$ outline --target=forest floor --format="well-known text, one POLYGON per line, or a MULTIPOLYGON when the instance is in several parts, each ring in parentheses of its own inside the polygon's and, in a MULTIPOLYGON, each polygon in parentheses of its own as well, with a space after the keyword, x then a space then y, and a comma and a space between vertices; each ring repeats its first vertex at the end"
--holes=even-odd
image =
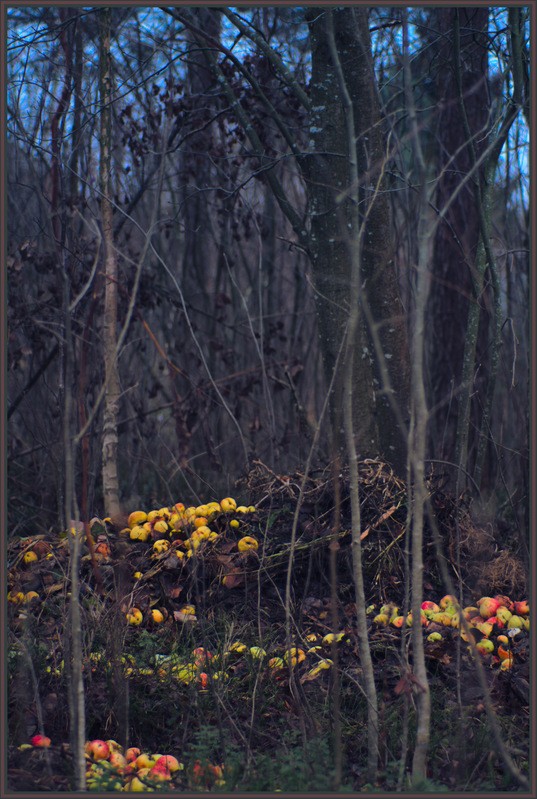
MULTIPOLYGON (((505 768, 492 735, 486 712, 496 713, 506 746, 518 769, 527 776, 529 756, 529 618, 524 567, 513 552, 500 548, 492 532, 481 528, 433 480, 429 486, 446 558, 455 563, 457 539, 464 611, 445 595, 432 539, 426 541, 424 637, 433 710, 427 784, 411 787, 409 780, 415 730, 415 685, 407 663, 412 663, 411 630, 405 615, 405 567, 406 487, 380 460, 360 463, 363 550, 369 636, 378 692, 380 757, 378 780, 371 786, 365 779, 367 715, 357 635, 347 480, 341 475, 339 524, 334 524, 334 485, 330 472, 277 476, 260 462, 237 488, 235 500, 141 511, 121 524, 95 519, 78 533, 84 541, 80 572, 86 739, 109 741, 102 760, 94 747, 88 755, 88 785, 93 791, 120 790, 269 792, 436 790, 457 791, 515 791, 519 788, 505 768), (475 642, 489 641, 479 656, 485 668, 489 697, 483 692, 469 647, 460 630, 461 611, 469 619, 475 642), (142 754, 174 756, 161 768, 142 754), (493 598, 488 627, 483 597, 493 598)), ((14 539, 9 543, 9 757, 8 788, 12 791, 73 791, 73 757, 69 742, 69 536, 49 533, 14 539)))

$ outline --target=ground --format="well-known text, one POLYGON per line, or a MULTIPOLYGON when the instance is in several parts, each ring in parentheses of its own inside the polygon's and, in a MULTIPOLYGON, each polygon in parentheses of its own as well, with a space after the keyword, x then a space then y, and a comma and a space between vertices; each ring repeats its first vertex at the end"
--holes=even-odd
MULTIPOLYGON (((380 710, 380 766, 377 786, 366 785, 366 710, 356 624, 347 482, 341 476, 339 523, 334 522, 334 484, 329 473, 276 475, 260 463, 238 487, 235 497, 189 506, 184 502, 157 509, 134 509, 122 522, 98 519, 61 534, 30 535, 12 540, 9 547, 9 788, 15 790, 73 790, 68 701, 70 554, 76 534, 84 541, 80 569, 86 738, 118 741, 126 755, 128 747, 175 757, 183 767, 162 773, 158 790, 288 791, 394 789, 408 787, 415 719, 414 698, 420 686, 413 680, 411 638, 404 607, 406 503, 405 487, 382 462, 370 461, 360 464, 360 488, 368 622, 380 710), (341 775, 335 774, 335 745, 342 753, 341 775), (35 745, 37 733, 50 740, 50 746, 35 745), (405 724, 409 736, 406 751, 401 750, 405 724)), ((529 719, 529 608, 524 603, 523 570, 515 555, 503 550, 458 507, 459 540, 467 556, 461 583, 463 607, 445 596, 431 541, 426 542, 425 598, 432 605, 423 611, 423 628, 433 709, 428 785, 446 790, 517 790, 500 759, 487 722, 487 697, 479 680, 460 617, 467 616, 489 686, 490 711, 497 713, 506 745, 521 772, 527 771, 529 719), (488 550, 489 584, 483 585, 483 552, 488 550), (486 596, 493 620, 487 626, 486 596)), ((96 791, 147 788, 159 771, 139 773, 143 765, 111 767, 108 760, 93 763, 94 751, 88 756, 89 786, 96 791)), ((431 494, 448 557, 456 503, 431 484, 431 494)))

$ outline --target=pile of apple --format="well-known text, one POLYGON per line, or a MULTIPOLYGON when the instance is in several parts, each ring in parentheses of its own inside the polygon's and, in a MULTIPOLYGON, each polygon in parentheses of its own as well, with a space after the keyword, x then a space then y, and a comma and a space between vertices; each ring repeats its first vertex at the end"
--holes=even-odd
MULTIPOLYGON (((134 543, 141 542, 151 547, 151 558, 156 561, 170 559, 176 562, 185 562, 219 539, 223 532, 231 532, 238 537, 235 543, 236 552, 243 555, 257 551, 259 543, 256 537, 249 534, 248 516, 256 512, 255 506, 238 505, 234 497, 225 497, 218 502, 214 501, 196 506, 186 506, 181 501, 172 506, 148 511, 136 510, 129 515, 127 526, 119 531, 119 536, 134 543)), ((55 553, 51 544, 39 539, 26 542, 18 560, 24 570, 30 570, 43 560, 53 561, 55 553)), ((112 557, 107 537, 104 533, 104 523, 113 523, 108 517, 101 521, 95 518, 90 524, 94 553, 98 562, 106 562, 112 557), (101 530, 99 535, 94 530, 101 530)), ((24 616, 27 609, 40 604, 41 598, 36 591, 25 592, 12 586, 7 597, 10 605, 19 607, 24 616)), ((127 623, 136 626, 141 625, 144 621, 150 624, 161 624, 167 617, 166 612, 159 608, 154 608, 146 618, 139 608, 131 607, 126 615, 127 623)), ((145 576, 137 570, 133 575, 135 582, 145 576)), ((184 615, 195 615, 188 605, 184 615)), ((182 619, 177 620, 195 621, 195 617, 182 619)), ((221 583, 226 584, 228 577, 224 576, 221 583)), ((73 527, 71 533, 76 534, 73 527)))
MULTIPOLYGON (((164 783, 170 783, 186 768, 175 756, 169 755, 142 753, 138 747, 130 747, 123 753, 122 747, 114 740, 94 739, 85 743, 85 754, 87 762, 86 779, 87 787, 91 790, 114 791, 149 792, 156 790, 164 783)), ((209 789, 215 786, 219 787, 225 784, 223 766, 195 760, 188 772, 188 782, 191 787, 199 789, 209 789)), ((24 745, 19 749, 40 748, 50 748, 51 739, 42 735, 35 735, 31 740, 31 745, 24 745)))
MULTIPOLYGON (((203 505, 186 507, 183 503, 179 502, 172 506, 146 512, 140 510, 132 512, 128 518, 128 526, 122 529, 119 534, 133 541, 152 542, 154 556, 162 555, 171 549, 179 559, 192 557, 204 542, 213 542, 219 538, 219 532, 211 527, 212 523, 221 519, 222 515, 235 515, 229 522, 229 528, 240 530, 242 520, 238 518, 255 512, 255 506, 238 506, 235 498, 227 497, 219 501, 212 501, 203 505)), ((239 552, 258 548, 258 541, 250 536, 244 536, 236 542, 239 552)))
MULTIPOLYGON (((455 628, 466 643, 472 637, 478 651, 483 655, 492 655, 492 664, 499 664, 502 671, 512 668, 514 658, 509 641, 521 632, 530 630, 529 605, 527 600, 513 601, 508 597, 501 595, 481 598, 473 605, 461 608, 456 598, 451 595, 445 595, 438 603, 428 600, 421 604, 421 624, 428 631, 427 640, 434 643, 443 639, 443 628, 455 628), (482 637, 477 642, 471 632, 467 633, 461 621, 461 615, 466 620, 468 628, 477 630, 482 637), (491 636, 495 635, 496 646, 491 636)), ((407 614, 406 618, 400 614, 398 607, 392 604, 382 606, 373 619, 374 625, 383 626, 390 625, 397 628, 412 625, 412 613, 407 614)))

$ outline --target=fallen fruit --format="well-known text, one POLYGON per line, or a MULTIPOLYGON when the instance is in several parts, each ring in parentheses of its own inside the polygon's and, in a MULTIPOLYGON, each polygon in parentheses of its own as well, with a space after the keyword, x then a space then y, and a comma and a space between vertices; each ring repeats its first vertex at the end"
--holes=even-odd
POLYGON ((480 654, 485 655, 493 652, 494 648, 494 644, 489 638, 484 638, 475 645, 480 654))
POLYGON ((86 742, 85 747, 85 753, 91 757, 94 761, 107 760, 111 754, 109 745, 104 740, 98 739, 94 739, 94 740, 86 742))
POLYGON ((47 748, 51 746, 51 739, 48 737, 40 734, 36 734, 31 738, 31 742, 32 746, 40 748, 47 748))
POLYGON ((448 606, 458 606, 458 602, 457 598, 452 595, 446 595, 441 598, 439 604, 441 610, 445 610, 448 606))
POLYGON ((132 529, 135 525, 140 525, 147 521, 147 514, 142 511, 134 511, 129 515, 127 525, 128 523, 128 527, 132 529))
POLYGON ((290 661, 293 667, 300 663, 304 661, 306 657, 305 653, 301 648, 292 647, 284 654, 284 659, 287 664, 290 661))
POLYGON ((508 657, 507 657, 501 661, 500 666, 500 670, 505 671, 511 669, 513 665, 514 661, 514 659, 512 653, 509 653, 508 657))
POLYGON ((169 755, 163 755, 156 762, 155 767, 162 763, 166 766, 171 773, 184 769, 184 765, 178 761, 176 757, 169 755))
POLYGON ((168 525, 166 521, 162 520, 159 520, 154 523, 153 527, 154 531, 160 534, 162 534, 166 533, 168 529, 168 525))
POLYGON ((158 609, 153 609, 151 612, 152 619, 154 623, 159 624, 163 622, 164 620, 164 614, 158 609))
POLYGON ((520 616, 514 615, 507 621, 507 628, 510 629, 518 628, 520 629, 524 629, 524 620, 520 616))
POLYGON ((134 762, 136 759, 141 753, 140 749, 136 747, 131 747, 126 750, 125 755, 126 759, 128 763, 134 762))
POLYGON ((490 597, 482 597, 477 603, 481 617, 487 619, 495 615, 497 610, 500 605, 499 601, 497 599, 490 597))
POLYGON ((257 550, 259 545, 257 540, 251 536, 245 536, 239 540, 237 546, 239 551, 242 552, 253 550, 257 550))
POLYGON ((173 778, 171 774, 165 763, 158 765, 158 761, 149 771, 147 777, 152 780, 159 781, 169 781, 173 778))
POLYGON ((139 778, 135 776, 127 783, 126 790, 134 792, 153 792, 154 789, 144 784, 139 778))
POLYGON ((221 500, 220 503, 221 511, 228 512, 236 510, 237 504, 235 500, 231 497, 228 497, 221 500))
POLYGON ((129 610, 126 614, 126 619, 128 623, 132 625, 137 626, 141 624, 143 620, 143 614, 139 609, 134 607, 129 610))
POLYGON ((379 625, 385 626, 387 625, 389 621, 389 617, 387 614, 383 613, 378 613, 373 619, 373 623, 379 625))
POLYGON ((530 611, 529 604, 527 600, 523 600, 514 603, 514 610, 517 615, 520 616, 528 615, 530 611))
POLYGON ((38 557, 36 553, 33 551, 28 551, 24 554, 23 559, 24 563, 28 565, 28 564, 33 563, 38 561, 38 557))

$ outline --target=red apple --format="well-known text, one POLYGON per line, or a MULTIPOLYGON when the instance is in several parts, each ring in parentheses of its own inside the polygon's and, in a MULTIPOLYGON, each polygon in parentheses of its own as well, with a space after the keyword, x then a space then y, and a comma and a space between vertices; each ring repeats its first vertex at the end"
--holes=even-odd
POLYGON ((110 748, 106 742, 100 739, 96 739, 87 742, 85 746, 85 751, 94 761, 104 760, 108 759, 110 755, 110 748))
POLYGON ((477 603, 481 617, 485 619, 495 615, 497 610, 500 605, 497 599, 490 597, 484 597, 479 599, 477 603))
POLYGON ((50 747, 51 743, 51 738, 38 734, 31 737, 31 742, 32 746, 42 748, 46 748, 50 747))
POLYGON ((120 773, 123 773, 127 765, 127 762, 125 756, 117 750, 111 752, 109 759, 110 764, 120 773))
POLYGON ((440 607, 434 602, 430 601, 426 601, 422 602, 421 607, 422 610, 426 612, 428 611, 436 613, 440 612, 440 607))
POLYGON ((523 600, 514 603, 514 610, 516 615, 521 616, 528 615, 530 611, 529 604, 527 600, 523 600))
POLYGON ((159 781, 170 781, 172 778, 171 774, 169 770, 163 762, 160 766, 156 764, 148 771, 147 777, 152 780, 159 781))
POLYGON ((159 764, 163 764, 168 768, 171 773, 182 769, 182 764, 174 756, 168 755, 163 755, 156 762, 155 766, 159 766, 159 764))
POLYGON ((498 601, 501 607, 505 607, 509 610, 513 611, 513 603, 510 598, 504 595, 496 595, 495 594, 494 599, 498 601))
POLYGON ((132 747, 128 748, 125 754, 126 760, 130 763, 135 761, 136 759, 141 753, 140 749, 136 747, 132 747))

